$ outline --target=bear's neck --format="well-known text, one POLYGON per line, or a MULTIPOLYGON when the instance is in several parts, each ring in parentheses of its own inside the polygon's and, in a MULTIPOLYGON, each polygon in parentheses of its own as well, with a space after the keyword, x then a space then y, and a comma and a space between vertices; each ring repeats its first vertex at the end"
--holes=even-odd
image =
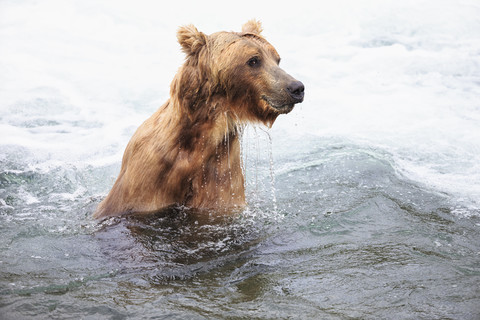
MULTIPOLYGON (((200 109, 196 112, 176 112, 176 121, 172 121, 175 125, 177 138, 176 140, 178 151, 176 162, 187 161, 186 165, 188 169, 184 172, 188 191, 182 204, 194 207, 222 207, 243 206, 245 201, 243 172, 241 162, 241 148, 240 143, 243 126, 237 122, 230 112, 225 110, 225 106, 218 100, 211 105, 197 105, 200 109)), ((172 106, 178 106, 179 102, 173 101, 172 106)))

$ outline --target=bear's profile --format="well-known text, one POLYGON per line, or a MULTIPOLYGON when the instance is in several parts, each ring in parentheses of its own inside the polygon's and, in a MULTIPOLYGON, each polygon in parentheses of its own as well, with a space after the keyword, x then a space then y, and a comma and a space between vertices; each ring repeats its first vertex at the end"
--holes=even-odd
POLYGON ((126 147, 119 175, 107 197, 99 205, 93 217, 98 218, 136 212, 153 212, 175 204, 196 208, 227 209, 245 205, 244 178, 241 166, 240 147, 240 136, 242 129, 249 122, 265 124, 271 126, 279 114, 291 112, 295 104, 303 101, 305 87, 279 67, 280 58, 275 48, 261 36, 262 29, 259 22, 252 20, 242 26, 242 32, 218 32, 207 36, 191 25, 180 28, 176 36, 187 58, 171 83, 169 100, 138 128, 126 147))

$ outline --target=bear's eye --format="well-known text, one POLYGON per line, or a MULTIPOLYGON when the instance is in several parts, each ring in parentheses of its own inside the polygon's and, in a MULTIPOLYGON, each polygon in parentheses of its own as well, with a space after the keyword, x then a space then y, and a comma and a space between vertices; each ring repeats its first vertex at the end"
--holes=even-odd
POLYGON ((250 67, 258 67, 260 65, 260 61, 258 57, 253 57, 249 59, 247 63, 250 67))

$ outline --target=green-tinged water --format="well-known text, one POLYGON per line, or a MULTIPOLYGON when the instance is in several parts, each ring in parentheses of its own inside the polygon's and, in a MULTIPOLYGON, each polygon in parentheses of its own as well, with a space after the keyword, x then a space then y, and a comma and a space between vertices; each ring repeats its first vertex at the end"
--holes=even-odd
POLYGON ((21 169, 25 156, 20 149, 11 148, 0 164, 0 216, 0 318, 9 319, 345 319, 478 319, 480 315, 480 219, 477 211, 459 206, 450 195, 437 193, 405 178, 394 169, 394 163, 387 152, 353 144, 313 139, 308 150, 275 161, 275 187, 271 185, 268 156, 257 164, 252 156, 247 169, 249 207, 231 217, 217 217, 185 208, 171 208, 153 215, 114 218, 101 222, 91 220, 91 214, 99 199, 92 190, 106 190, 116 168, 60 166, 49 170, 21 169))

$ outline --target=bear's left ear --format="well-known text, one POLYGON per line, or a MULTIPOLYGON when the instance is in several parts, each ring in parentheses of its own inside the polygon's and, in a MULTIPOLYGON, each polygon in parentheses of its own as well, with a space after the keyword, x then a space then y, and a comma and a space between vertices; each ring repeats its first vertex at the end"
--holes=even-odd
POLYGON ((242 26, 242 33, 250 33, 258 35, 260 35, 263 30, 261 23, 257 20, 255 19, 251 19, 253 20, 250 20, 242 26))
POLYGON ((207 44, 207 36, 203 33, 198 31, 196 27, 192 25, 187 25, 189 26, 184 26, 179 28, 177 32, 177 38, 179 43, 182 47, 182 50, 188 55, 194 55, 199 52, 202 47, 207 44))

